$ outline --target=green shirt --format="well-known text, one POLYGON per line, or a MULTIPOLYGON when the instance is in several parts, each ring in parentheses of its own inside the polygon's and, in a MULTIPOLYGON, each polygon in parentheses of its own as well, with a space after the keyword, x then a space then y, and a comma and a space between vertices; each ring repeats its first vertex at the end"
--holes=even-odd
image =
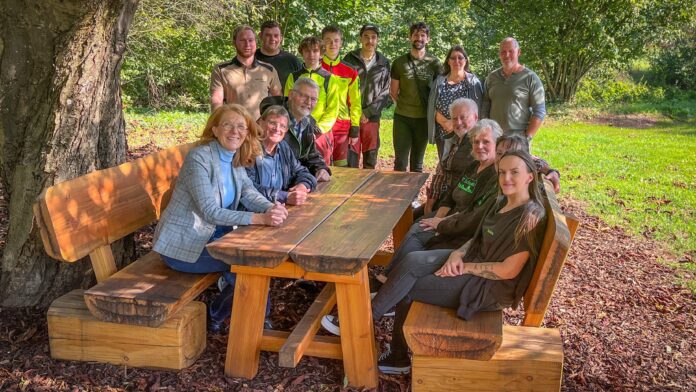
POLYGON ((513 73, 510 77, 504 78, 502 67, 490 73, 485 82, 484 91, 483 116, 495 120, 507 134, 515 132, 523 132, 527 130, 531 114, 531 107, 545 103, 544 89, 540 78, 532 71, 525 67, 521 72, 513 73))
POLYGON ((396 103, 395 113, 404 116, 412 118, 425 118, 427 115, 427 105, 431 82, 440 71, 440 63, 438 59, 428 53, 421 59, 414 59, 409 52, 394 60, 391 69, 391 79, 400 81, 399 92, 396 103))

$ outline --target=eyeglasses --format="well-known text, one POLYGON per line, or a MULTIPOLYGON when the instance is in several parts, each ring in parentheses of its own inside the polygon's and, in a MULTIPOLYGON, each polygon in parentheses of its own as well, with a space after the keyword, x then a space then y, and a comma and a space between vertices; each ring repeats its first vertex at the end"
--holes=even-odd
POLYGON ((219 125, 223 130, 229 132, 233 130, 234 130, 241 134, 245 133, 248 131, 248 127, 244 124, 223 123, 219 125))
POLYGON ((450 56, 449 60, 456 61, 462 61, 466 60, 466 57, 462 56, 450 56))
POLYGON ((318 100, 318 98, 313 96, 311 96, 300 91, 296 90, 292 90, 293 93, 298 95, 302 100, 308 100, 312 103, 315 104, 318 100))
POLYGON ((281 130, 286 130, 289 128, 288 127, 287 123, 282 123, 274 120, 272 121, 266 121, 266 122, 268 125, 270 127, 281 130))

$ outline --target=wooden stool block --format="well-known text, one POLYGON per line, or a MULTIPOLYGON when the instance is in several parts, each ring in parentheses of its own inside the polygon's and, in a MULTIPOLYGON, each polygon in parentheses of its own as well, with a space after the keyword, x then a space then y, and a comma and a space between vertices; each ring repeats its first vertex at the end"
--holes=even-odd
POLYGON ((412 387, 413 392, 438 391, 460 391, 464 390, 481 391, 560 391, 563 365, 562 343, 559 331, 555 329, 514 326, 503 326, 504 339, 501 347, 490 360, 484 361, 453 358, 431 357, 413 354, 412 387))
POLYGON ((183 369, 194 363, 206 347, 206 306, 203 302, 191 301, 158 328, 98 321, 89 311, 85 303, 83 290, 75 290, 53 301, 47 313, 51 356, 56 359, 103 362, 134 367, 170 369, 183 369))
POLYGON ((461 358, 479 360, 489 360, 499 348, 503 340, 503 323, 501 311, 487 312, 479 312, 469 321, 458 318, 454 309, 427 304, 415 301, 412 305, 403 327, 407 342, 414 355, 433 357, 461 358))

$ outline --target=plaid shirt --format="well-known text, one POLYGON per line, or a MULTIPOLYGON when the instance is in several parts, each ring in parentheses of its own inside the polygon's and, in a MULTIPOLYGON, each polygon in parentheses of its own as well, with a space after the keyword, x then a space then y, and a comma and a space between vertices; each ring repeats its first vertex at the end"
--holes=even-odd
POLYGON ((464 169, 475 159, 471 156, 472 147, 468 137, 465 135, 457 144, 457 138, 455 136, 446 140, 445 151, 442 158, 438 164, 436 171, 430 186, 426 191, 428 199, 438 200, 443 195, 447 193, 453 178, 459 179, 463 174, 464 169))

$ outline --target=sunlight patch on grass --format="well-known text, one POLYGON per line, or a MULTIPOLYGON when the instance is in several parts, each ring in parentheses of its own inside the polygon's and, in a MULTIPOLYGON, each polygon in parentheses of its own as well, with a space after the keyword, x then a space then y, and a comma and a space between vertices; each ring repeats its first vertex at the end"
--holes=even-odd
POLYGON ((665 244, 669 250, 679 255, 696 250, 696 229, 694 209, 696 205, 696 167, 693 163, 696 150, 696 130, 692 125, 669 122, 664 122, 647 129, 635 129, 577 123, 545 126, 534 141, 534 153, 546 159, 562 173, 562 197, 566 196, 587 202, 588 212, 601 217, 609 224, 623 227, 633 234, 655 239, 665 244))

